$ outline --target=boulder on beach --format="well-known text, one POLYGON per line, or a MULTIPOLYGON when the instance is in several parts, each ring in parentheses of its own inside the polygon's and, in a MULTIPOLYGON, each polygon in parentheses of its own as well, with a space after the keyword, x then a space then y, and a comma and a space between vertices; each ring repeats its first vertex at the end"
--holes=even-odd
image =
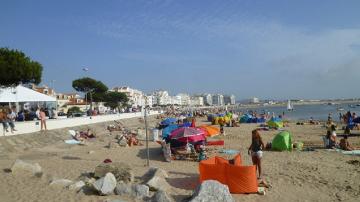
POLYGON ((77 182, 72 184, 68 186, 69 190, 73 190, 78 191, 86 185, 84 181, 79 181, 77 182))
POLYGON ((130 184, 125 183, 122 181, 118 182, 118 183, 115 189, 115 193, 118 195, 130 195, 128 196, 132 195, 132 188, 130 184))
POLYGON ((115 176, 111 173, 107 173, 105 176, 105 177, 100 178, 100 179, 93 183, 93 187, 102 195, 109 195, 113 194, 115 188, 117 184, 117 182, 115 176))
POLYGON ((174 199, 170 196, 164 191, 162 190, 160 190, 156 192, 152 199, 152 202, 174 202, 174 199))
POLYGON ((133 172, 131 168, 128 164, 120 162, 113 162, 111 163, 103 163, 99 165, 95 168, 94 176, 97 178, 103 177, 109 172, 115 175, 117 181, 122 181, 126 183, 133 182, 134 178, 134 176, 133 172))
POLYGON ((167 172, 159 168, 157 168, 151 167, 145 175, 146 181, 146 185, 149 186, 150 190, 155 191, 161 190, 166 191, 170 189, 170 186, 166 180, 167 177, 168 179, 168 175, 167 172))
POLYGON ((189 202, 201 202, 207 201, 228 202, 233 202, 234 200, 232 196, 229 191, 228 187, 215 180, 206 180, 208 181, 204 181, 201 185, 200 184, 193 195, 192 200, 189 202))
POLYGON ((16 175, 17 174, 28 174, 34 176, 41 177, 43 173, 42 170, 41 166, 37 163, 31 163, 23 161, 24 160, 17 159, 14 163, 11 168, 11 172, 16 175))
POLYGON ((66 179, 55 179, 51 181, 49 185, 53 187, 60 187, 64 188, 74 183, 73 182, 73 181, 66 179))
POLYGON ((145 185, 137 184, 138 185, 133 185, 132 188, 132 196, 133 196, 140 199, 146 197, 150 196, 149 195, 149 187, 145 185))

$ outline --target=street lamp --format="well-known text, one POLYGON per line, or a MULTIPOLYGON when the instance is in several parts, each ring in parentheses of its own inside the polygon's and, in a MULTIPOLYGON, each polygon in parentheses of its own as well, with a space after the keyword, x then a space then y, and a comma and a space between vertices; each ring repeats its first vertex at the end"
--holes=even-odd
MULTIPOLYGON (((87 93, 89 92, 85 92, 85 108, 86 114, 88 110, 87 105, 88 107, 87 98, 87 93)), ((89 70, 89 69, 84 67, 84 68, 81 69, 85 72, 85 75, 89 70)))
POLYGON ((147 106, 148 100, 147 102, 147 97, 145 97, 145 101, 144 114, 145 130, 146 138, 146 145, 147 161, 147 165, 149 168, 149 158, 150 156, 149 151, 149 147, 148 143, 149 141, 148 130, 147 115, 147 106))

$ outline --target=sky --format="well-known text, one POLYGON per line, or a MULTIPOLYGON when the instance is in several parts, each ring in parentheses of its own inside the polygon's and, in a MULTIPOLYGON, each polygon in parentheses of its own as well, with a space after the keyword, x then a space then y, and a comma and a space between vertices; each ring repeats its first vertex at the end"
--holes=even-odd
POLYGON ((168 90, 172 95, 179 93, 213 93, 234 94, 239 100, 254 97, 265 99, 314 99, 359 97, 360 59, 360 0, 328 0, 324 1, 304 0, 169 0, 64 0, 60 1, 42 0, 2 0, 0 8, 0 46, 23 51, 27 55, 44 66, 42 84, 53 86, 57 92, 73 92, 71 85, 73 80, 86 76, 102 81, 110 88, 117 86, 129 86, 148 93, 158 89, 168 90), (84 73, 83 69, 88 67, 89 71, 84 73))

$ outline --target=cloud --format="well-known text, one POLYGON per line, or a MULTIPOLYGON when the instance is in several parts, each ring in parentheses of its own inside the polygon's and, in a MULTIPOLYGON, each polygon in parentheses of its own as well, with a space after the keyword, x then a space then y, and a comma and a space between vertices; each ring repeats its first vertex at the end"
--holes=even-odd
MULTIPOLYGON (((360 54, 360 29, 356 28, 350 29, 331 28, 312 30, 305 26, 287 24, 260 15, 254 16, 247 12, 240 12, 231 8, 232 4, 228 3, 219 4, 216 9, 202 13, 197 7, 191 8, 186 12, 180 9, 176 9, 179 5, 170 2, 164 3, 160 1, 161 12, 153 8, 160 3, 156 2, 144 5, 140 10, 145 12, 138 12, 121 16, 115 19, 108 20, 108 18, 89 23, 89 27, 100 35, 121 41, 135 41, 143 45, 143 50, 123 50, 121 54, 123 58, 134 61, 145 61, 149 64, 165 64, 171 67, 184 67, 216 69, 220 68, 230 70, 223 71, 219 79, 223 81, 220 86, 207 82, 208 89, 237 89, 227 81, 250 83, 255 77, 258 83, 253 86, 261 94, 268 97, 274 96, 268 90, 261 88, 270 82, 279 85, 287 84, 282 93, 296 95, 296 91, 302 86, 304 95, 313 96, 312 91, 317 92, 315 96, 327 96, 320 89, 333 84, 330 83, 348 76, 359 75, 360 71, 358 58, 360 54), (162 44, 155 48, 153 44, 162 44)), ((356 81, 350 80, 351 86, 356 81)))

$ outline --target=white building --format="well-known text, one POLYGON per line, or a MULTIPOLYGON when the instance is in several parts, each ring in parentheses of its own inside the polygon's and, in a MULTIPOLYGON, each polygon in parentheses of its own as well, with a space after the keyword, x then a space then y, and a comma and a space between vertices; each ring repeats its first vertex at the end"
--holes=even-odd
POLYGON ((254 97, 250 99, 250 103, 254 103, 255 104, 260 102, 259 99, 259 98, 254 97))
POLYGON ((192 96, 190 100, 190 105, 193 106, 204 106, 204 98, 201 96, 192 96))
POLYGON ((220 106, 224 105, 224 96, 220 94, 216 94, 212 96, 212 105, 219 106, 220 106))
POLYGON ((176 94, 177 99, 181 100, 180 101, 180 105, 185 106, 189 106, 191 104, 190 101, 190 96, 187 94, 181 93, 177 95, 176 94))
POLYGON ((168 91, 158 90, 160 91, 155 91, 153 94, 154 97, 156 97, 156 101, 157 105, 167 105, 172 104, 172 100, 170 96, 169 95, 168 91))
POLYGON ((212 95, 210 94, 203 94, 202 98, 203 96, 203 99, 204 105, 208 105, 209 106, 213 105, 212 99, 212 95))
POLYGON ((224 98, 224 104, 227 105, 235 105, 236 103, 236 97, 233 95, 225 95, 224 98))
POLYGON ((174 105, 181 105, 182 104, 181 100, 181 96, 171 96, 171 104, 174 105))
POLYGON ((154 105, 156 105, 156 97, 152 95, 145 95, 145 101, 146 99, 145 104, 146 105, 147 105, 151 107, 154 105))
POLYGON ((122 86, 124 87, 115 87, 111 90, 109 91, 125 93, 127 96, 129 100, 129 104, 134 107, 140 106, 144 106, 145 104, 145 100, 143 92, 139 90, 135 89, 133 89, 127 86, 122 86))

